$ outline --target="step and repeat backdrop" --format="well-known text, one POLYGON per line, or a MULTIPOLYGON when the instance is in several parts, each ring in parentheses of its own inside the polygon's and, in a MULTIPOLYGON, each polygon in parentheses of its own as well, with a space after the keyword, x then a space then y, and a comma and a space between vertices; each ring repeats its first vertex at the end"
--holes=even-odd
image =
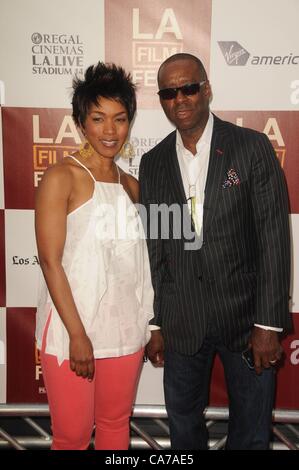
MULTIPOLYGON (((269 136, 285 174, 289 189, 292 244, 292 297, 290 305, 294 321, 294 330, 283 342, 285 353, 284 362, 277 375, 278 382, 276 407, 299 409, 299 189, 299 32, 298 28, 299 0, 206 0, 85 0, 1 0, 0 9, 0 308, 0 403, 47 402, 39 357, 34 338, 36 300, 39 265, 34 234, 34 194, 47 168, 77 148, 82 140, 71 118, 70 100, 72 77, 83 73, 87 66, 101 60, 123 65, 132 75, 138 86, 138 111, 129 137, 136 156, 128 160, 118 159, 119 166, 137 178, 141 156, 155 145, 173 129, 161 110, 157 95, 156 73, 161 62, 176 52, 190 52, 201 58, 207 69, 213 91, 212 110, 223 119, 264 132, 269 136)), ((136 400, 137 404, 164 404, 161 369, 156 369, 147 363, 143 369, 136 400)), ((223 405, 227 403, 222 366, 216 357, 212 378, 211 405, 223 405)))

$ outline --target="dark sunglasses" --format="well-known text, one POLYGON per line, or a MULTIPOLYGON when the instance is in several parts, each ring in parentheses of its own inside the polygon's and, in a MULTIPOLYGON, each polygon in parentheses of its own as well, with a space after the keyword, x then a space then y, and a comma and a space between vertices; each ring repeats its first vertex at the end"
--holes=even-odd
POLYGON ((187 84, 180 87, 172 88, 167 88, 159 90, 157 93, 161 99, 165 100, 169 100, 174 99, 177 97, 179 90, 184 96, 188 96, 193 95, 199 92, 200 91, 200 87, 207 81, 205 80, 198 83, 187 84))

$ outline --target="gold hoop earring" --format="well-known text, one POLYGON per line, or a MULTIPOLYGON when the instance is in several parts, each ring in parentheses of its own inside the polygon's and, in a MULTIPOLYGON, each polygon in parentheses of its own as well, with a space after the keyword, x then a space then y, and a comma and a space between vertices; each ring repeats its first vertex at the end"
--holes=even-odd
POLYGON ((85 159, 88 158, 95 152, 93 147, 92 146, 86 139, 85 142, 82 143, 79 148, 79 153, 81 157, 85 159))
POLYGON ((128 141, 126 141, 123 145, 120 151, 120 155, 123 159, 127 160, 128 159, 133 159, 135 156, 135 151, 133 145, 128 141))

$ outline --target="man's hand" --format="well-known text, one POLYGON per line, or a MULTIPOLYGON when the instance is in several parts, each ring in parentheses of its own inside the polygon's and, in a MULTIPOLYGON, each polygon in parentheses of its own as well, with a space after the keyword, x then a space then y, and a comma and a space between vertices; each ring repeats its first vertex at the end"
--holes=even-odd
POLYGON ((145 353, 155 367, 160 367, 164 365, 164 342, 161 330, 154 330, 152 331, 151 332, 151 338, 149 342, 146 347, 145 353))
POLYGON ((263 368, 268 368, 274 365, 281 357, 283 350, 279 342, 278 333, 272 330, 266 330, 262 328, 254 326, 252 332, 249 342, 249 347, 252 347, 254 359, 255 366, 255 370, 257 374, 261 374, 263 368))

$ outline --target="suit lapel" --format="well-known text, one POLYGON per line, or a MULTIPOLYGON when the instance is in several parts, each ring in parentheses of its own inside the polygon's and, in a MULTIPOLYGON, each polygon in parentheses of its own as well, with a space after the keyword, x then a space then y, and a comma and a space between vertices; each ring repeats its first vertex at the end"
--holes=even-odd
POLYGON ((175 202, 181 205, 182 209, 182 217, 183 229, 182 236, 184 239, 185 233, 184 227, 187 228, 186 234, 192 227, 192 232, 196 235, 195 228, 190 214, 188 209, 186 196, 181 173, 177 155, 176 146, 176 132, 174 132, 173 137, 170 142, 170 144, 166 153, 164 162, 165 164, 165 168, 170 187, 174 197, 175 202))
POLYGON ((169 146, 165 156, 165 166, 167 174, 167 177, 170 183, 170 187, 174 195, 174 200, 181 204, 187 204, 183 183, 176 151, 176 132, 174 132, 173 137, 169 143, 169 146))
POLYGON ((225 175, 226 168, 229 160, 228 150, 226 146, 227 138, 227 124, 215 116, 214 117, 214 124, 211 145, 209 165, 205 189, 203 228, 204 237, 210 227, 216 210, 218 206, 218 200, 225 175))

